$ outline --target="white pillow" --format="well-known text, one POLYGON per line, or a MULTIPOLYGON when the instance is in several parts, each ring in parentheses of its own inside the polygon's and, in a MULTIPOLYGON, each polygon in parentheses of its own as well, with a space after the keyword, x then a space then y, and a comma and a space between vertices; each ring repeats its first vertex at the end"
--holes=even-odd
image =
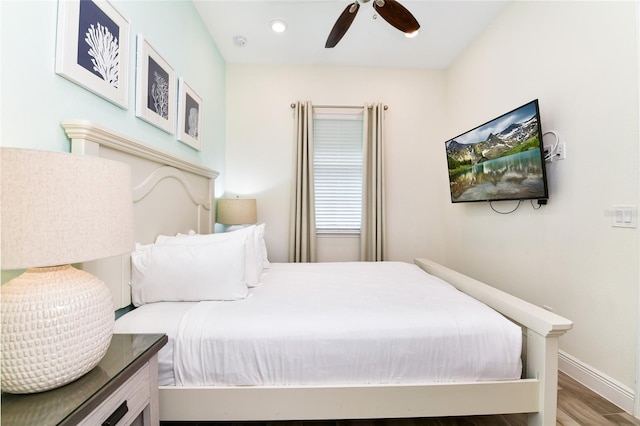
POLYGON ((256 238, 256 246, 257 256, 260 258, 259 263, 259 270, 262 272, 263 269, 267 269, 270 267, 270 263, 268 260, 268 256, 265 242, 264 237, 265 227, 265 223, 256 226, 256 230, 255 234, 256 238))
POLYGON ((230 241, 191 245, 169 244, 164 245, 152 244, 143 246, 139 245, 132 254, 132 297, 134 306, 140 306, 146 303, 165 301, 237 300, 247 297, 248 289, 244 278, 245 262, 245 245, 243 240, 235 239, 230 241))
MULTIPOLYGON (((259 225, 255 225, 256 257, 258 260, 258 271, 262 272, 263 269, 267 269, 270 267, 270 263, 268 259, 268 254, 264 238, 265 226, 265 222, 259 225)), ((198 235, 194 229, 190 229, 187 234, 178 233, 176 236, 198 235)), ((161 235, 157 237, 156 242, 164 241, 174 237, 161 235)))
MULTIPOLYGON (((252 225, 255 229, 254 233, 255 245, 255 251, 256 265, 258 280, 260 280, 261 275, 264 270, 270 268, 270 263, 268 259, 268 255, 266 246, 264 238, 265 227, 265 223, 258 225, 252 225)), ((241 232, 248 228, 243 228, 245 229, 240 229, 241 232)), ((230 231, 231 232, 238 232, 238 230, 230 231)))
POLYGON ((179 234, 175 236, 169 236, 159 235, 156 239, 156 244, 175 244, 196 245, 214 242, 224 243, 224 242, 240 240, 245 242, 245 278, 247 286, 252 287, 259 285, 259 281, 262 270, 262 253, 256 249, 256 226, 252 225, 233 232, 210 234, 201 234, 191 235, 179 234))

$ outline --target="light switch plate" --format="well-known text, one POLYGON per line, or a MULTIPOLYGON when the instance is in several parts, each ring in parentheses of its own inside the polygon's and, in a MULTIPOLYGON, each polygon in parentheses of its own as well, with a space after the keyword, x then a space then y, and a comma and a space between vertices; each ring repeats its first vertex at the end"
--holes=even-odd
POLYGON ((614 227, 637 228, 637 207, 634 205, 613 205, 612 226, 614 227))

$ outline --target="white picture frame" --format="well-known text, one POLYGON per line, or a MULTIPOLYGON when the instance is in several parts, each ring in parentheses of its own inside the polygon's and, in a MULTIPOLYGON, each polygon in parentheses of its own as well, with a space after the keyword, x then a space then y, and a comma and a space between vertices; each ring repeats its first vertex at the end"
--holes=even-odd
POLYGON ((179 91, 178 100, 178 112, 177 139, 197 150, 201 150, 202 130, 202 100, 190 86, 180 77, 178 84, 179 91))
POLYGON ((90 91, 123 109, 128 109, 129 98, 128 87, 129 73, 130 31, 131 23, 108 0, 81 1, 77 0, 59 0, 56 42, 56 52, 55 73, 90 91), (108 49, 96 48, 98 44, 107 45, 108 49))
POLYGON ((137 34, 136 88, 136 101, 135 112, 136 116, 147 122, 172 135, 174 135, 176 102, 176 86, 175 72, 169 64, 151 45, 142 34, 137 34))

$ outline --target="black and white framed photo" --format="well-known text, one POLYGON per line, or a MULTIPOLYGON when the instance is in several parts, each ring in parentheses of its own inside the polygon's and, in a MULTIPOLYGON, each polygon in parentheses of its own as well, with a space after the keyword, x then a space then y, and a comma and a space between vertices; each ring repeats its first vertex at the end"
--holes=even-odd
POLYGON ((173 69, 142 35, 138 33, 137 40, 136 94, 136 116, 161 129, 170 134, 174 134, 176 102, 175 74, 173 69))
POLYGON ((202 100, 189 85, 185 82, 183 78, 179 78, 179 84, 178 116, 178 127, 177 136, 178 140, 192 147, 197 150, 201 150, 202 109, 202 100))
POLYGON ((59 0, 58 11, 56 57, 55 72, 62 76, 124 109, 128 108, 128 95, 130 23, 112 4, 105 0, 59 0))

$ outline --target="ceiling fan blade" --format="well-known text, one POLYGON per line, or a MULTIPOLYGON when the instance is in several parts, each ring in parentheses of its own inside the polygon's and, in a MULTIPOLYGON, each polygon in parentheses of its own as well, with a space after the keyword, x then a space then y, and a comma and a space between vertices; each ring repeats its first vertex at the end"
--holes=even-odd
POLYGON ((357 1, 347 6, 338 18, 333 27, 329 35, 324 48, 334 48, 346 33, 353 21, 360 7, 357 1))
POLYGON ((392 26, 405 33, 412 33, 416 31, 420 28, 420 25, 414 16, 403 6, 395 0, 384 0, 382 6, 378 6, 378 1, 374 1, 373 6, 378 13, 392 26))

